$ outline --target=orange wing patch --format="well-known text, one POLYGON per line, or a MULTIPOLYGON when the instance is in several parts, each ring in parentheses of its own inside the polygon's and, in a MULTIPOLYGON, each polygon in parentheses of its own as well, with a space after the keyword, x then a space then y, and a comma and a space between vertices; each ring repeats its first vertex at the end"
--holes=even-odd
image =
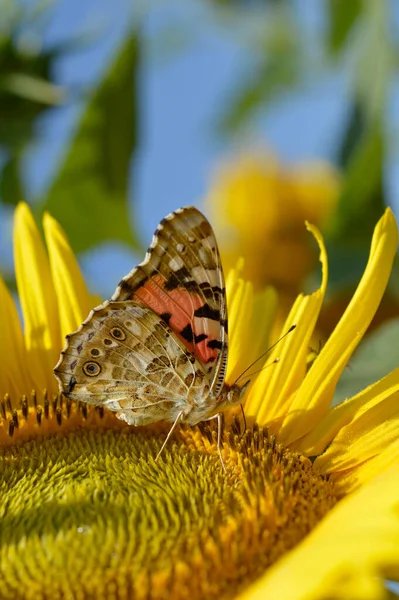
POLYGON ((190 351, 204 364, 211 364, 215 362, 221 347, 221 343, 219 339, 220 327, 220 312, 213 309, 199 296, 182 288, 178 288, 169 291, 165 291, 165 280, 159 274, 147 280, 134 294, 133 300, 149 307, 162 318, 165 322, 169 324, 190 351))
POLYGON ((112 301, 122 301, 133 300, 149 307, 167 323, 185 345, 205 367, 210 382, 212 395, 218 395, 223 386, 227 362, 227 308, 225 294, 224 278, 216 241, 212 228, 204 216, 195 207, 185 207, 170 214, 162 220, 156 231, 144 261, 122 279, 112 297, 112 301))

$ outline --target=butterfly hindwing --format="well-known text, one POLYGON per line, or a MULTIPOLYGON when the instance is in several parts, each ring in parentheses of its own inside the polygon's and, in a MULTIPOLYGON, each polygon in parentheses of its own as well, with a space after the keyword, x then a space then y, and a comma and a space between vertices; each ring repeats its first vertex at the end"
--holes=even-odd
POLYGON ((209 223, 195 207, 185 207, 174 212, 163 219, 157 229, 144 261, 122 279, 112 298, 113 302, 131 300, 148 306, 164 320, 175 332, 187 348, 201 363, 208 374, 211 385, 211 394, 217 397, 223 385, 227 361, 227 311, 224 278, 215 236, 209 223))
POLYGON ((183 411, 183 421, 195 422, 207 416, 207 408, 203 401, 208 397, 210 387, 208 378, 201 365, 168 325, 149 308, 133 301, 123 302, 107 302, 92 311, 79 330, 67 337, 67 344, 55 369, 56 376, 65 395, 72 399, 105 406, 117 412, 119 417, 131 424, 142 425, 162 420, 173 421, 179 413, 183 411))

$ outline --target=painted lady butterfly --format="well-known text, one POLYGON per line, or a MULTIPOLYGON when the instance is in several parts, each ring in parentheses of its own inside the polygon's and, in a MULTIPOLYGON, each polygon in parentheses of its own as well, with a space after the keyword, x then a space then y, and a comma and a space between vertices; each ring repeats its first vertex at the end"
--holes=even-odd
POLYGON ((215 236, 207 219, 195 207, 185 207, 170 214, 160 222, 144 261, 121 280, 112 298, 93 310, 77 331, 67 336, 65 348, 54 371, 59 383, 60 391, 68 398, 105 407, 116 412, 119 418, 133 425, 144 425, 163 420, 173 422, 168 438, 178 422, 194 424, 217 417, 219 428, 218 446, 220 451, 221 410, 242 403, 246 385, 226 385, 225 378, 228 351, 227 332, 227 311, 224 278, 215 236))

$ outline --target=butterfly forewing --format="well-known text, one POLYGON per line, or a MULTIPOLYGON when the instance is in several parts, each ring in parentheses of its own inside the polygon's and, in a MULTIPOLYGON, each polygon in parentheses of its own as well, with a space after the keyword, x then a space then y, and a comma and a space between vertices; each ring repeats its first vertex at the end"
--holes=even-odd
POLYGON ((218 396, 223 385, 227 360, 227 311, 224 278, 215 236, 209 223, 195 207, 187 207, 173 212, 162 220, 156 231, 144 261, 123 278, 111 300, 118 301, 133 300, 149 307, 165 321, 203 366, 209 377, 212 397, 218 396))
POLYGON ((95 404, 102 404, 117 412, 119 417, 131 424, 141 425, 162 420, 173 421, 181 411, 186 422, 196 422, 205 418, 209 412, 206 403, 210 387, 208 378, 200 363, 162 319, 149 308, 133 301, 106 303, 93 311, 77 332, 68 336, 68 343, 55 370, 61 388, 69 398, 95 404))

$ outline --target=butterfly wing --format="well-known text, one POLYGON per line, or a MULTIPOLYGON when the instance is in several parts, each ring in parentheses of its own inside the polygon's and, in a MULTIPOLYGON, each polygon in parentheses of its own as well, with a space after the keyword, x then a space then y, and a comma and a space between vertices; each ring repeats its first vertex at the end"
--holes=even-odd
POLYGON ((196 422, 206 417, 209 410, 204 402, 209 393, 209 381, 200 364, 193 355, 177 337, 169 326, 148 307, 130 301, 126 302, 107 302, 92 311, 87 319, 76 332, 67 336, 67 346, 63 351, 55 370, 61 391, 71 399, 104 406, 118 413, 118 417, 133 425, 142 425, 163 420, 172 421, 183 411, 183 421, 196 422))
POLYGON ((204 367, 209 377, 212 397, 218 396, 223 386, 227 362, 227 311, 224 278, 216 240, 211 226, 202 213, 193 207, 185 207, 170 214, 160 222, 146 255, 145 260, 122 279, 112 297, 113 302, 131 300, 149 307, 171 326, 183 343, 204 367))

